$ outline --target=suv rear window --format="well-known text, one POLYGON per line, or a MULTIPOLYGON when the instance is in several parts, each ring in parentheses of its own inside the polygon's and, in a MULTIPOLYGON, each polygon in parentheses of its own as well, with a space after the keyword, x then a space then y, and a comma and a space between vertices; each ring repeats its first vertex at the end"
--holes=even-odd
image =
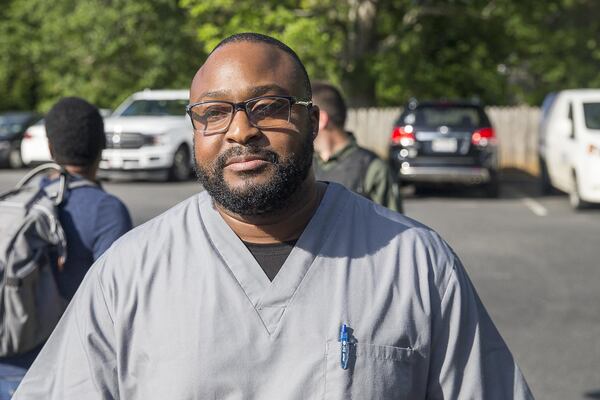
POLYGON ((583 105, 585 122, 587 129, 593 129, 600 130, 600 103, 584 103, 583 105))
POLYGON ((486 125, 490 125, 480 109, 471 106, 439 105, 435 106, 419 106, 413 111, 407 112, 402 119, 403 123, 409 125, 437 127, 441 126, 460 127, 472 128, 486 125))

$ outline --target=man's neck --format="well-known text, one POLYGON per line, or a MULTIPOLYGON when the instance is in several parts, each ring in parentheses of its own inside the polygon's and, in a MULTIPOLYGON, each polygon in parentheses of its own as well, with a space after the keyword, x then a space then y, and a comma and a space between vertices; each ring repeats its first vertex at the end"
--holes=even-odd
POLYGON ((290 199, 288 206, 284 209, 276 212, 258 216, 246 216, 233 213, 216 204, 216 208, 224 220, 242 241, 253 243, 275 243, 296 240, 302 233, 317 209, 326 190, 326 184, 316 183, 312 175, 304 181, 302 185, 290 199))
POLYGON ((91 181, 95 181, 97 169, 92 167, 70 166, 64 166, 65 169, 69 174, 76 175, 80 176, 86 179, 91 181))
POLYGON ((318 153, 319 157, 324 161, 328 161, 331 157, 340 151, 348 145, 351 141, 350 137, 343 131, 339 130, 331 131, 329 145, 318 153))
MULTIPOLYGON (((86 166, 64 165, 63 168, 70 174, 79 176, 90 181, 96 181, 97 169, 98 168, 86 166)), ((49 177, 53 178, 58 176, 58 173, 51 173, 49 177)))

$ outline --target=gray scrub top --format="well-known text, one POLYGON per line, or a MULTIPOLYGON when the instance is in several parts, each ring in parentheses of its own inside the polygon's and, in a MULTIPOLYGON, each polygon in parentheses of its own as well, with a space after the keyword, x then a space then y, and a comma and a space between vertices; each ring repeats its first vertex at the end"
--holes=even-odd
POLYGON ((58 326, 17 391, 14 400, 47 399, 59 400, 106 399, 148 400, 185 399, 529 399, 533 398, 507 347, 488 316, 460 262, 448 245, 431 229, 373 203, 332 182, 316 212, 275 279, 271 283, 249 251, 219 215, 206 192, 196 195, 122 237, 94 264, 58 326), (350 328, 350 357, 347 370, 340 366, 341 344, 338 337, 342 323, 350 328))

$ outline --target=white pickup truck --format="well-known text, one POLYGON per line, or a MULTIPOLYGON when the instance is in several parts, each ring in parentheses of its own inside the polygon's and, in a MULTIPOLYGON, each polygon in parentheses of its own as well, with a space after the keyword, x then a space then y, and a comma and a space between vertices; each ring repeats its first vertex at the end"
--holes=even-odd
POLYGON ((191 125, 184 108, 188 104, 189 94, 188 90, 145 90, 133 94, 120 105, 105 121, 107 145, 102 154, 99 175, 105 178, 118 177, 122 176, 147 179, 159 178, 180 181, 188 179, 192 169, 193 133, 191 125))

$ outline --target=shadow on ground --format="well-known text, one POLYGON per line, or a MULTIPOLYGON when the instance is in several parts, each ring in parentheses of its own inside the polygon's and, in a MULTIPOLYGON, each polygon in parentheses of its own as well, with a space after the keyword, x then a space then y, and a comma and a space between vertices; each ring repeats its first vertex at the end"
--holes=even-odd
MULTIPOLYGON (((526 197, 539 199, 548 198, 563 198, 565 202, 568 202, 568 197, 565 193, 555 190, 548 194, 544 194, 541 189, 539 178, 524 171, 510 168, 511 169, 503 169, 500 173, 500 194, 498 199, 519 199, 526 197)), ((453 185, 446 184, 444 185, 438 185, 420 186, 417 188, 408 184, 402 191, 405 198, 426 198, 430 197, 449 198, 462 198, 489 199, 485 192, 477 186, 453 185)), ((589 206, 589 210, 600 210, 600 205, 589 206)))
POLYGON ((594 390, 596 391, 592 391, 584 393, 584 397, 586 398, 593 399, 600 399, 600 390, 594 390))
MULTIPOLYGON (((408 198, 412 197, 417 198, 435 197, 458 198, 479 198, 483 199, 490 198, 481 187, 474 185, 448 184, 420 184, 416 186, 408 184, 403 187, 403 194, 408 198)), ((506 169, 501 171, 499 175, 500 181, 500 193, 498 198, 505 199, 520 197, 524 194, 530 197, 539 197, 542 195, 539 186, 538 178, 520 170, 512 169, 506 169), (514 190, 508 190, 509 187, 514 190), (518 190, 515 194, 515 188, 518 190)), ((556 195, 562 195, 557 193, 556 195)))

